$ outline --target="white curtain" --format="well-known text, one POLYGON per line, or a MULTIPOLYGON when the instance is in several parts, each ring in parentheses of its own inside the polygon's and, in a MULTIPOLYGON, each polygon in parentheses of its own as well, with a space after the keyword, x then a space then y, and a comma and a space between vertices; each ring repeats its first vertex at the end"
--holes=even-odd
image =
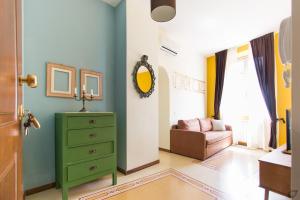
POLYGON ((241 90, 242 86, 241 83, 242 83, 240 75, 238 69, 240 68, 238 60, 237 49, 233 48, 228 50, 227 55, 224 82, 222 98, 220 107, 220 111, 221 117, 225 122, 227 124, 231 125, 233 129, 233 140, 234 144, 241 140, 241 130, 243 125, 240 123, 241 109, 239 109, 243 107, 243 100, 241 99, 242 95, 240 95, 241 90))
POLYGON ((261 92, 257 76, 250 43, 249 46, 249 51, 248 58, 239 60, 236 48, 229 49, 227 57, 223 92, 221 106, 221 116, 225 122, 233 127, 233 139, 235 144, 239 141, 246 142, 249 148, 261 148, 267 150, 270 136, 270 123, 271 121, 261 92))

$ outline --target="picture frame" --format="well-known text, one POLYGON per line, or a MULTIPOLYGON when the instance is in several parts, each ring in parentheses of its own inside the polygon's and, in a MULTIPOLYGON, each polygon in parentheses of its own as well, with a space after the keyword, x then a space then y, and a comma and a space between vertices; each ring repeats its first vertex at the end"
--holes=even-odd
POLYGON ((73 98, 74 98, 74 90, 76 86, 76 68, 74 67, 68 66, 61 64, 54 63, 48 62, 46 67, 47 69, 47 79, 46 96, 51 97, 73 98))
POLYGON ((176 89, 178 89, 193 92, 206 94, 206 82, 201 80, 195 79, 191 77, 175 72, 174 71, 173 78, 173 87, 176 89))
POLYGON ((80 80, 81 96, 83 93, 83 88, 84 90, 85 88, 87 97, 90 98, 92 92, 93 94, 93 100, 103 100, 103 73, 94 71, 92 70, 85 69, 81 69, 80 72, 80 80))

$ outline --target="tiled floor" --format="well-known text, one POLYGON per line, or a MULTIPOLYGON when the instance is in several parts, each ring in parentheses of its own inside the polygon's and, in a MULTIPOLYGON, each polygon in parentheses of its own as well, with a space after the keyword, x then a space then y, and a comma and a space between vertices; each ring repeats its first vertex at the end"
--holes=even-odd
MULTIPOLYGON (((263 200, 264 194, 264 190, 258 187, 258 158, 265 154, 264 152, 256 150, 248 150, 238 147, 231 147, 222 152, 214 158, 208 160, 204 162, 201 162, 197 160, 186 157, 164 152, 160 152, 160 164, 148 168, 130 175, 125 176, 121 174, 118 174, 118 184, 121 184, 130 181, 171 168, 175 169, 206 184, 218 189, 228 194, 231 199, 246 200, 263 200)), ((70 189, 69 194, 69 199, 77 199, 82 195, 94 192, 100 189, 111 185, 111 181, 110 177, 104 177, 103 179, 70 189)), ((26 197, 26 200, 61 200, 61 195, 60 190, 52 189, 26 197)), ((271 192, 270 195, 270 200, 286 200, 289 199, 271 192)))

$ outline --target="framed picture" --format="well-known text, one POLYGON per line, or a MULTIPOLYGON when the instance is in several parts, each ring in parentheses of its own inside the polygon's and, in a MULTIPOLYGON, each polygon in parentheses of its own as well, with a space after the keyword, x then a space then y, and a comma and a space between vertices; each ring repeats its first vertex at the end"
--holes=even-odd
POLYGON ((103 73, 85 69, 81 69, 80 71, 80 75, 81 79, 80 78, 81 88, 81 96, 84 89, 87 95, 87 96, 91 96, 91 94, 93 95, 93 99, 100 100, 104 99, 103 98, 103 73))
POLYGON ((173 76, 173 87, 177 89, 194 92, 198 93, 202 93, 205 94, 206 90, 206 83, 207 82, 196 79, 195 79, 191 77, 175 72, 173 76))
POLYGON ((47 63, 47 88, 46 95, 52 97, 56 97, 73 98, 74 96, 74 90, 76 86, 76 69, 73 67, 68 66, 60 64, 51 63, 47 63))

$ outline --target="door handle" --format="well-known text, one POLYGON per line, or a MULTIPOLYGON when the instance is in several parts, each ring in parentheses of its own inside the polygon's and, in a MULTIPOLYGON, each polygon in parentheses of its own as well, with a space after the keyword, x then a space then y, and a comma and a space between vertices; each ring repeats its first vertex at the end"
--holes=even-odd
POLYGON ((38 85, 37 76, 35 75, 29 74, 25 77, 19 76, 18 79, 20 87, 21 85, 22 87, 25 82, 30 88, 36 88, 38 85))

